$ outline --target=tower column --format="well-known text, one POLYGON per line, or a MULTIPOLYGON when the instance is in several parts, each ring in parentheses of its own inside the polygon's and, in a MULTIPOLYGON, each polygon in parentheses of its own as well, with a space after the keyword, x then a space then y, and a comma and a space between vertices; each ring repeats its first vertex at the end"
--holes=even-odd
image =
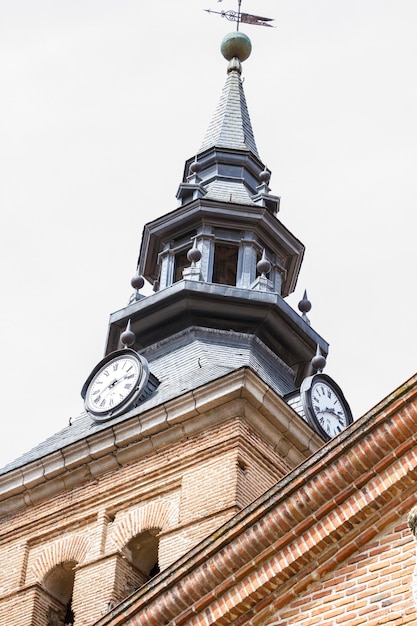
POLYGON ((212 281, 214 256, 214 240, 215 238, 210 229, 208 233, 204 227, 199 233, 197 239, 197 246, 201 252, 201 258, 200 262, 201 276, 203 281, 210 282, 212 281))
POLYGON ((161 267, 160 274, 159 288, 163 289, 169 286, 173 283, 174 278, 175 264, 175 257, 173 252, 171 249, 170 244, 167 244, 162 251, 159 256, 159 262, 161 267))
POLYGON ((245 288, 249 288, 255 279, 256 277, 257 250, 255 246, 255 242, 251 233, 247 232, 246 231, 245 236, 241 241, 239 251, 237 273, 237 279, 236 286, 245 288))

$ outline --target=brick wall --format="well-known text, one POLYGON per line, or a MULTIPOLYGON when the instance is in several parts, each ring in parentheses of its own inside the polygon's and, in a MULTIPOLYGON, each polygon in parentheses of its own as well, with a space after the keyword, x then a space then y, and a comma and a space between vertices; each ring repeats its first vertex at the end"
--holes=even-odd
POLYGON ((239 415, 231 418, 229 405, 228 421, 151 453, 138 462, 117 468, 70 490, 64 487, 73 481, 64 479, 62 491, 51 499, 42 501, 19 512, 0 519, 0 624, 10 623, 14 626, 47 626, 45 619, 49 605, 59 610, 54 600, 40 591, 45 575, 58 563, 75 562, 75 578, 72 603, 76 626, 88 626, 106 613, 110 602, 117 603, 144 582, 127 561, 124 547, 132 537, 149 528, 157 528, 160 534, 159 562, 162 569, 168 566, 232 516, 249 501, 262 493, 288 471, 288 465, 259 434, 254 433, 239 415))
POLYGON ((364 549, 347 560, 345 564, 315 584, 305 593, 277 614, 274 619, 268 622, 268 626, 363 626, 378 626, 382 625, 395 626, 416 625, 417 619, 412 591, 414 570, 416 566, 416 542, 405 522, 399 525, 393 525, 371 542, 364 549))
POLYGON ((411 379, 380 404, 324 446, 236 516, 232 521, 206 538, 187 558, 168 569, 169 583, 167 587, 163 575, 98 622, 97 626, 145 625, 165 623, 186 626, 234 625, 239 626, 305 626, 384 625, 403 626, 417 624, 414 594, 416 590, 416 545, 414 536, 417 532, 417 376, 411 379))
POLYGON ((144 578, 127 561, 124 557, 117 554, 113 554, 79 568, 76 572, 72 606, 75 616, 75 622, 77 626, 87 626, 108 612, 110 606, 119 603, 133 591, 143 584, 144 578))
POLYGON ((65 614, 65 607, 38 585, 34 585, 4 597, 0 605, 0 624, 6 626, 61 626, 63 618, 65 614))

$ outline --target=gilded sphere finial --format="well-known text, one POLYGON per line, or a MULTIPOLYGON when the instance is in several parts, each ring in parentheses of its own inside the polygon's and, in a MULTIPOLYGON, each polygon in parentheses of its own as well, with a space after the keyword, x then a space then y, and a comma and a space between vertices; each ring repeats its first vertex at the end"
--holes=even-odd
POLYGON ((240 62, 244 61, 251 55, 252 45, 250 40, 247 35, 239 31, 235 31, 225 36, 221 44, 221 53, 229 62, 234 58, 238 58, 240 62))

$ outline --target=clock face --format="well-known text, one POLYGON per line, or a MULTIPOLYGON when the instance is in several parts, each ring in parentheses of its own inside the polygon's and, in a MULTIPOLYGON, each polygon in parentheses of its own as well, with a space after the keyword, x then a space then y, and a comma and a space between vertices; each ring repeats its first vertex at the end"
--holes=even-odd
POLYGON ((301 397, 306 417, 309 422, 313 427, 323 438, 328 439, 332 438, 336 436, 353 421, 352 415, 348 404, 339 386, 327 375, 319 373, 304 380, 301 387, 301 397))
POLYGON ((109 361, 105 362, 101 368, 94 374, 88 386, 85 396, 85 404, 87 411, 95 415, 114 414, 115 410, 128 403, 137 390, 138 385, 142 378, 143 367, 141 362, 135 355, 127 353, 116 357, 109 361))
POLYGON ((329 437, 333 437, 340 433, 349 423, 347 412, 335 389, 323 380, 319 379, 313 383, 311 389, 311 403, 314 414, 319 424, 329 437))

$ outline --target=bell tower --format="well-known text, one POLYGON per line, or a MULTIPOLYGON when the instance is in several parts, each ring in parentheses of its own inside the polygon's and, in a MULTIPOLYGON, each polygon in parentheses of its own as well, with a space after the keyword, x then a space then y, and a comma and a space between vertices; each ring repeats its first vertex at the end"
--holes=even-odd
MULTIPOLYGON (((264 357, 274 361, 272 377, 276 391, 282 396, 295 390, 311 371, 311 360, 319 346, 322 355, 327 355, 328 345, 284 300, 295 288, 304 253, 304 246, 284 225, 278 218, 280 198, 272 194, 269 186, 271 173, 259 157, 242 83, 242 64, 251 53, 251 41, 242 32, 233 32, 222 41, 221 52, 228 62, 226 81, 217 107, 198 153, 186 161, 183 178, 177 192, 178 208, 147 224, 144 228, 136 275, 131 282, 137 290, 127 307, 113 314, 110 319, 106 354, 120 347, 119 337, 129 321, 136 338, 135 349, 147 351, 156 342, 164 341, 167 353, 171 351, 171 343, 181 335, 185 343, 187 330, 199 328, 199 332, 221 333, 233 346, 236 334, 250 342, 256 341, 264 357), (139 291, 145 279, 153 285, 154 295, 143 298, 139 291)), ((224 353, 220 351, 210 359, 224 364, 224 353)))
POLYGON ((305 295, 297 313, 284 299, 295 289, 305 246, 278 219, 280 199, 270 192, 271 173, 258 154, 242 83, 242 64, 252 51, 249 37, 237 31, 225 38, 220 49, 227 62, 227 78, 217 107, 199 150, 187 160, 177 193, 178 207, 144 226, 132 295, 126 307, 111 314, 104 357, 95 365, 81 389, 86 410, 65 428, 0 471, 0 530, 9 539, 0 546, 4 585, 0 602, 0 621, 24 626, 85 625, 96 623, 133 592, 193 550, 196 545, 231 519, 317 450, 325 440, 342 429, 350 421, 342 391, 322 372, 329 346, 307 321, 309 303, 305 295), (146 280, 154 287, 150 296, 140 293, 146 280))

